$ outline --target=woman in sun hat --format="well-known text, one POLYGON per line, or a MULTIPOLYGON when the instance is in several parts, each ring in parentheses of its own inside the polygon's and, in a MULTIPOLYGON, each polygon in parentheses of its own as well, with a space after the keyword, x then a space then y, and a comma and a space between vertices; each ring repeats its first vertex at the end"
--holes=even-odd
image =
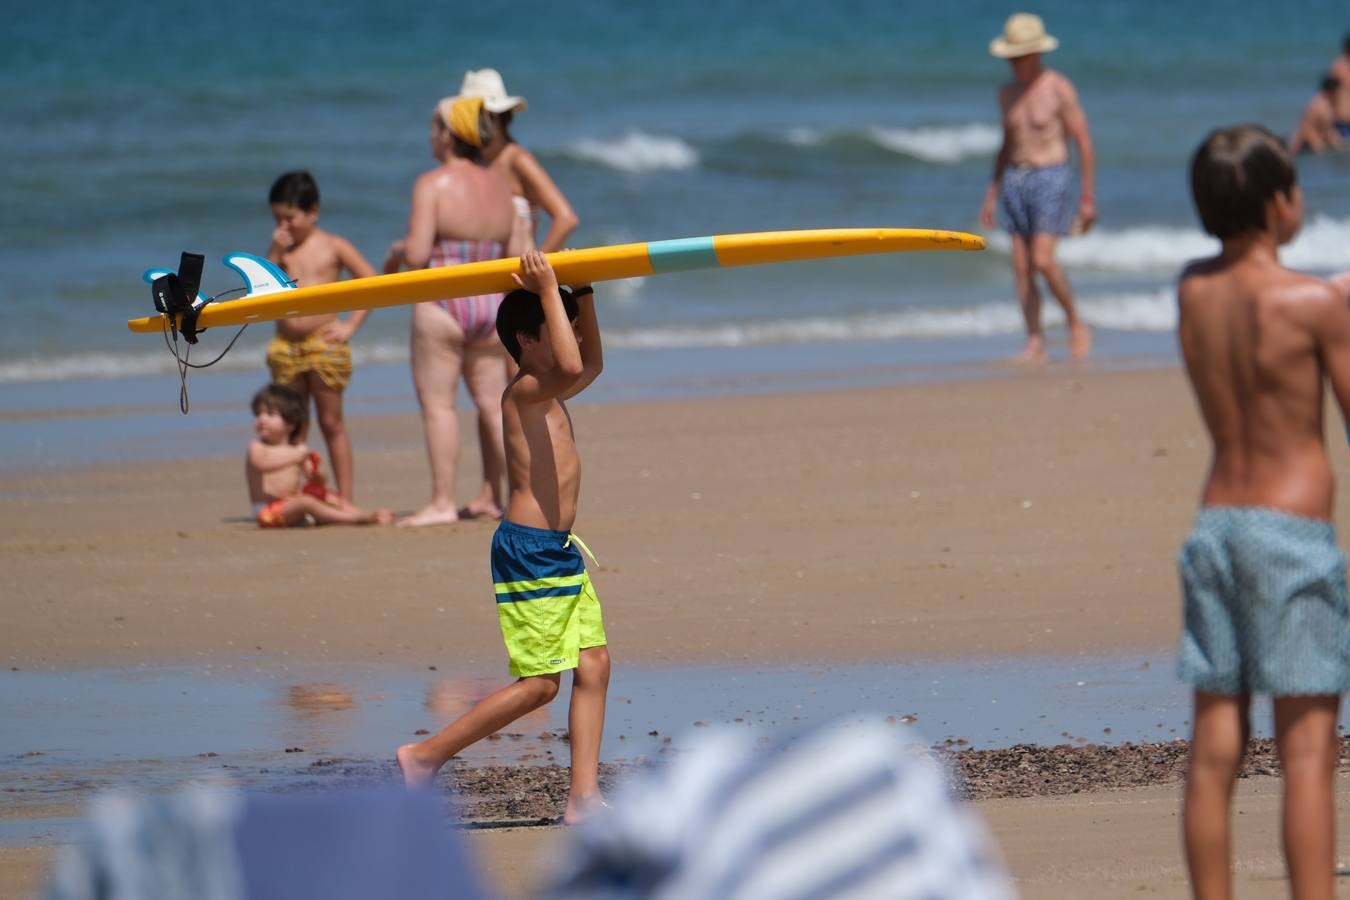
POLYGON ((530 152, 515 142, 508 130, 514 114, 527 108, 525 98, 508 94, 501 76, 494 68, 466 71, 459 92, 460 97, 481 97, 492 124, 492 137, 483 147, 484 160, 510 184, 516 211, 516 218, 507 252, 507 256, 517 256, 535 247, 536 210, 543 210, 550 218, 550 227, 538 249, 549 252, 560 249, 579 221, 570 204, 543 167, 530 152))
POLYGON ((1046 361, 1046 345, 1041 319, 1040 277, 1065 311, 1071 356, 1079 361, 1090 353, 1091 331, 1078 314, 1069 280, 1056 259, 1057 240, 1068 233, 1083 233, 1095 222, 1095 157, 1087 123, 1074 86, 1067 77, 1042 65, 1042 55, 1059 47, 1057 38, 1047 33, 1039 15, 1018 12, 1007 19, 1003 32, 988 44, 991 55, 1008 60, 1013 78, 1000 89, 999 100, 1004 136, 980 210, 980 223, 986 228, 994 227, 996 207, 1012 239, 1012 260, 1016 292, 1024 317, 1028 341, 1017 361, 1038 364, 1046 361), (1076 213, 1071 201, 1074 175, 1069 163, 1069 142, 1077 144, 1081 184, 1076 213))
MULTIPOLYGON (((468 517, 500 517, 504 507, 505 461, 502 436, 501 397, 507 385, 506 352, 494 328, 502 293, 415 303, 412 313, 411 344, 412 375, 422 416, 432 479, 431 502, 396 524, 406 526, 447 524, 468 517), (456 467, 459 445, 456 397, 461 373, 477 410, 484 477, 477 496, 460 510, 455 503, 456 467)), ((456 265, 506 257, 514 216, 510 190, 504 179, 490 168, 483 154, 493 128, 482 97, 448 97, 438 103, 432 117, 431 148, 440 165, 420 175, 413 186, 407 235, 390 248, 383 271, 456 265)))

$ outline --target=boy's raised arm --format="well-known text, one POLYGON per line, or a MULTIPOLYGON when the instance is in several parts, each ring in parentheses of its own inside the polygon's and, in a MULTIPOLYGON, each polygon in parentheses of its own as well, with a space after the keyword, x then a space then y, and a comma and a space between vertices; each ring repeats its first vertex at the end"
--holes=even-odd
POLYGON ((553 269, 540 251, 532 250, 521 257, 521 274, 512 276, 522 287, 535 293, 540 297, 554 365, 547 371, 530 373, 524 372, 515 384, 514 393, 524 402, 538 402, 556 397, 568 390, 584 372, 583 358, 562 301, 553 269))
POLYGON ((583 365, 581 375, 563 393, 563 399, 567 399, 581 392, 595 380, 603 369, 603 349, 594 302, 594 292, 590 285, 573 286, 578 306, 578 314, 576 322, 576 331, 580 344, 580 353, 583 365))

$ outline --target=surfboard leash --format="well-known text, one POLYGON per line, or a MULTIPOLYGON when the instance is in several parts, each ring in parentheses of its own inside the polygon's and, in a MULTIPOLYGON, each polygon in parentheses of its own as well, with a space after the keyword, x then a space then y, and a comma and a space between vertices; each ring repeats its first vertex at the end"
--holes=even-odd
MULTIPOLYGON (((189 397, 187 383, 188 369, 204 369, 217 363, 229 352, 247 327, 247 323, 241 326, 222 351, 212 361, 202 364, 190 363, 190 352, 195 340, 195 335, 202 332, 193 330, 193 340, 189 341, 184 351, 179 354, 179 330, 174 327, 171 317, 167 316, 163 320, 162 332, 167 349, 175 359, 180 381, 180 393, 179 404, 181 413, 185 415, 189 412, 189 397)), ((218 299, 245 292, 246 288, 241 287, 228 289, 210 297, 195 307, 198 311, 218 299)))

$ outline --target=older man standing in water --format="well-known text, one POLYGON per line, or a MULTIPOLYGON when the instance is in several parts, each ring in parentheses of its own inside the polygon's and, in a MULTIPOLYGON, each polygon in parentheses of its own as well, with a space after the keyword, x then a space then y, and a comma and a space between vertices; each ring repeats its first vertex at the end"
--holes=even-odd
POLYGON ((1047 33, 1039 16, 1021 12, 1008 18, 1002 34, 990 43, 991 55, 1009 60, 1013 78, 1000 89, 999 99, 1004 137, 980 212, 980 220, 985 229, 994 227, 996 203, 1012 239, 1012 260, 1017 294, 1024 316, 1028 344, 1016 360, 1042 364, 1046 359, 1046 345, 1041 318, 1040 276, 1065 311, 1072 359, 1085 359, 1091 351, 1091 331, 1078 314, 1070 284, 1056 257, 1057 240, 1068 233, 1085 233, 1095 221, 1095 160, 1087 123, 1073 84, 1064 75, 1043 66, 1042 55, 1057 48, 1058 40, 1047 33), (1081 173, 1081 186, 1076 218, 1071 205, 1073 174, 1069 164, 1068 141, 1077 144, 1081 173))

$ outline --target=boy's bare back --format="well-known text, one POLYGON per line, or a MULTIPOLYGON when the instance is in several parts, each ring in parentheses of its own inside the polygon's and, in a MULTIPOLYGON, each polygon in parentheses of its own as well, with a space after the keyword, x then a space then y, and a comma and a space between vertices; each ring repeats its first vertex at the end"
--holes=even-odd
POLYGON ((1184 272, 1179 285, 1179 336, 1186 367, 1214 445, 1214 460, 1202 494, 1203 505, 1265 507, 1327 520, 1332 513, 1333 479, 1324 443, 1322 378, 1329 376, 1343 408, 1350 397, 1350 315, 1343 292, 1329 282, 1282 268, 1272 246, 1192 263, 1184 272))

